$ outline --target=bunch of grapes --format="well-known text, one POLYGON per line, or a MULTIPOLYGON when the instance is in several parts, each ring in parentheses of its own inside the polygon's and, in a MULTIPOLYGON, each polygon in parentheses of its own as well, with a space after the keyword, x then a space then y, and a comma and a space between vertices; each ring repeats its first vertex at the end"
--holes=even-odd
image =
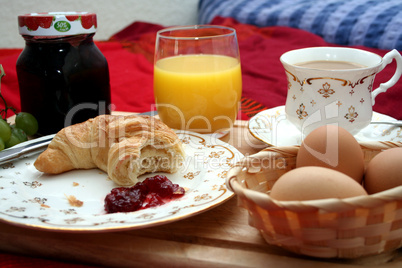
MULTIPOLYGON (((4 114, 4 118, 0 115, 0 151, 13 146, 17 144, 28 140, 28 136, 35 135, 38 129, 38 123, 36 119, 32 114, 25 112, 16 113, 16 110, 12 107, 8 106, 5 100, 0 91, 0 98, 3 102, 5 108, 0 110, 0 114, 4 114), (12 110, 16 115, 15 120, 15 124, 11 125, 6 121, 7 115, 7 110, 12 110)), ((2 65, 0 65, 0 83, 2 78, 5 74, 2 65)))
POLYGON ((0 117, 0 151, 6 148, 8 148, 20 143, 28 140, 28 136, 36 134, 38 127, 38 123, 36 119, 31 113, 21 112, 16 114, 15 120, 15 124, 11 125, 4 119, 0 117))

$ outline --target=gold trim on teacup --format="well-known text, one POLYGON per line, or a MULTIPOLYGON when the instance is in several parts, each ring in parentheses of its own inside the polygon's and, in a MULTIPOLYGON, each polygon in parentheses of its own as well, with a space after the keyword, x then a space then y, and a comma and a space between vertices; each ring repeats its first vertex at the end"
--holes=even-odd
POLYGON ((307 84, 311 85, 312 84, 311 81, 314 80, 325 79, 329 79, 343 82, 342 86, 351 86, 349 87, 354 88, 359 84, 363 84, 365 79, 366 79, 369 77, 376 75, 376 73, 373 73, 371 74, 359 79, 354 83, 349 80, 342 79, 338 78, 326 77, 321 77, 311 78, 305 79, 307 84))
MULTIPOLYGON (((301 81, 293 74, 287 70, 285 68, 285 72, 289 73, 293 78, 293 81, 295 81, 299 83, 301 87, 302 86, 305 84, 305 80, 301 81)), ((290 89, 290 86, 288 86, 288 89, 290 89)))
MULTIPOLYGON (((327 79, 334 80, 342 82, 342 86, 351 86, 349 87, 354 88, 359 84, 363 84, 365 79, 366 79, 369 77, 376 75, 377 73, 375 72, 362 78, 360 78, 355 82, 353 83, 352 81, 339 78, 331 77, 319 77, 307 78, 302 81, 295 75, 286 69, 284 70, 293 77, 293 81, 295 81, 301 85, 299 86, 302 86, 307 83, 307 84, 311 85, 313 80, 318 80, 327 79)), ((290 88, 289 85, 288 88, 290 88)))
POLYGON ((334 80, 338 81, 343 82, 342 86, 345 86, 349 83, 347 82, 351 83, 350 81, 338 78, 326 77, 317 77, 313 78, 309 78, 305 79, 306 83, 310 85, 313 83, 311 81, 315 80, 319 80, 323 79, 328 80, 326 79, 334 80))

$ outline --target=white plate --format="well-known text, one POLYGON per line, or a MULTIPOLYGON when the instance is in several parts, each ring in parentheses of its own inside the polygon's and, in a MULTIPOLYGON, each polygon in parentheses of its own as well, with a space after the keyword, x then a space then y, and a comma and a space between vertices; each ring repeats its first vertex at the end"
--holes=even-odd
MULTIPOLYGON (((274 108, 262 111, 249 120, 248 128, 251 134, 258 139, 272 146, 285 146, 300 145, 303 138, 301 133, 291 122, 287 120, 285 112, 285 106, 279 106, 274 108)), ((402 141, 402 128, 390 125, 370 124, 355 135, 355 138, 359 141, 393 141, 397 142, 402 141)), ((392 121, 396 119, 389 116, 374 112, 373 113, 372 121, 392 121)))
MULTIPOLYGON (((8 223, 26 227, 55 231, 84 232, 98 232, 133 229, 153 226, 175 221, 206 211, 224 202, 234 195, 225 186, 225 176, 228 170, 244 156, 232 146, 213 137, 185 131, 179 131, 178 135, 185 145, 186 158, 180 170, 174 174, 165 174, 172 182, 178 184, 187 190, 184 196, 161 206, 128 213, 120 213, 106 214, 104 207, 104 199, 111 189, 118 186, 108 178, 107 174, 97 169, 89 170, 76 170, 57 175, 44 174, 36 170, 33 164, 38 154, 27 157, 0 166, 0 220, 8 223), (84 203, 82 207, 74 207, 70 205, 66 197, 72 195, 84 203)), ((157 174, 141 175, 140 180, 157 174)))

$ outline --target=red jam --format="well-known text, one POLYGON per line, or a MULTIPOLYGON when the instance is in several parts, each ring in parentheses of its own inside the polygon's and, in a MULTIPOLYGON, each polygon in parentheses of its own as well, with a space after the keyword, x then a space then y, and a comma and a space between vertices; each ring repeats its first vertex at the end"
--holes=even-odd
POLYGON ((110 193, 106 197, 104 206, 107 213, 124 212, 130 212, 151 207, 162 205, 174 199, 181 197, 185 194, 185 190, 177 184, 173 184, 166 176, 160 175, 156 175, 156 176, 148 178, 142 182, 139 182, 131 187, 120 187, 112 189, 110 193))

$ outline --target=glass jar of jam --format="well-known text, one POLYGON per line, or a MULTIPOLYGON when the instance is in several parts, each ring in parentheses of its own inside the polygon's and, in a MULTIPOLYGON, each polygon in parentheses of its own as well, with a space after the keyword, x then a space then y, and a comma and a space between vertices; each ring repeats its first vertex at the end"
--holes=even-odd
POLYGON ((38 134, 45 135, 55 133, 69 125, 85 121, 100 114, 110 114, 110 107, 111 99, 108 64, 106 59, 94 43, 93 38, 97 27, 96 14, 84 12, 52 12, 48 13, 32 13, 18 17, 19 27, 19 32, 25 40, 26 45, 19 57, 16 65, 20 94, 21 110, 33 114, 38 121, 39 127, 38 134))

